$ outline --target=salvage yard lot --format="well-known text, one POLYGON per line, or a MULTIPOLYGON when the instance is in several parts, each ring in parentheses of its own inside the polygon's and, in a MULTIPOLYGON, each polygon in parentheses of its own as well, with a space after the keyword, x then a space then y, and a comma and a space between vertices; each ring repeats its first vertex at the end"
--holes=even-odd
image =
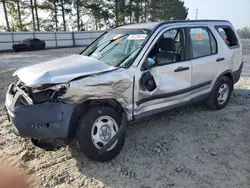
POLYGON ((97 187, 130 188, 148 188, 183 187, 194 188, 219 187, 228 188, 235 187, 250 188, 250 182, 250 60, 250 41, 243 39, 244 66, 241 79, 237 84, 229 104, 225 109, 218 111, 212 111, 200 104, 196 104, 180 109, 154 116, 147 120, 128 125, 126 143, 120 155, 110 162, 100 163, 91 161, 79 152, 74 144, 67 148, 63 148, 56 152, 46 152, 33 146, 28 139, 16 137, 10 130, 11 126, 6 117, 3 110, 5 93, 9 84, 16 80, 11 75, 17 68, 28 65, 80 52, 83 48, 69 48, 17 53, 8 52, 0 54, 0 158, 18 167, 29 177, 30 181, 34 181, 32 187, 82 187, 93 188, 97 187))

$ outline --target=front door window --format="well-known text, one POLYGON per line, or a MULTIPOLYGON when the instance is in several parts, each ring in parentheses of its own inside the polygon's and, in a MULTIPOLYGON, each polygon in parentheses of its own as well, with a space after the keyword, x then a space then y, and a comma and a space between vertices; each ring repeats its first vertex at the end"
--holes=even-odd
POLYGON ((183 61, 185 59, 184 48, 183 49, 184 43, 184 38, 183 29, 171 29, 173 30, 169 30, 163 34, 162 35, 156 43, 150 52, 148 56, 148 58, 149 66, 153 66, 169 64, 183 61))

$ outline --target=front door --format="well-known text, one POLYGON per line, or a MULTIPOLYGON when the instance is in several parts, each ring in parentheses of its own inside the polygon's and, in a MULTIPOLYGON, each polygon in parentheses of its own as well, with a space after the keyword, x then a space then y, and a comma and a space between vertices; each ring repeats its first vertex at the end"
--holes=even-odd
POLYGON ((134 97, 135 104, 134 105, 135 112, 134 114, 136 118, 138 118, 156 113, 165 109, 170 108, 185 102, 189 101, 191 85, 191 62, 186 59, 186 29, 182 28, 173 28, 169 29, 165 29, 161 31, 146 53, 146 58, 147 57, 145 62, 149 62, 149 66, 147 70, 137 70, 136 77, 134 97), (144 86, 148 83, 152 85, 148 88, 144 86), (148 79, 150 80, 146 83, 144 82, 148 79), (151 83, 155 84, 155 88, 151 83))

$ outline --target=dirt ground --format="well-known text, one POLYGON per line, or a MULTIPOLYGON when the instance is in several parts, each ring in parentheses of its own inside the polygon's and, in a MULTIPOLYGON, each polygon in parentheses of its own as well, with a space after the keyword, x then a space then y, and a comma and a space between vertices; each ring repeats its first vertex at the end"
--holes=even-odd
POLYGON ((18 67, 80 52, 82 48, 73 48, 50 50, 34 52, 10 53, 0 53, 0 137, 0 157, 12 165, 17 166, 28 176, 32 187, 71 187, 104 188, 108 187, 117 188, 163 188, 170 187, 205 188, 209 187, 218 188, 250 188, 250 68, 250 41, 244 40, 244 68, 241 80, 236 86, 229 105, 225 109, 218 111, 212 111, 200 104, 196 104, 177 110, 161 114, 139 123, 128 125, 126 143, 120 155, 110 162, 102 163, 94 162, 88 159, 77 150, 74 144, 68 148, 63 148, 56 152, 46 152, 33 146, 28 139, 16 137, 10 130, 10 125, 3 111, 4 98, 7 87, 15 79, 10 76, 18 67))

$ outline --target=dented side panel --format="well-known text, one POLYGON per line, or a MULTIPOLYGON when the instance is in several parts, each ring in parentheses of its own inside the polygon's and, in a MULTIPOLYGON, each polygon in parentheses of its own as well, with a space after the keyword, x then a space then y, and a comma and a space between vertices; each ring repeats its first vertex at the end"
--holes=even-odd
POLYGON ((152 68, 150 71, 154 78, 156 85, 157 86, 155 90, 151 92, 145 89, 140 82, 141 72, 137 72, 135 82, 135 93, 134 91, 135 99, 135 104, 134 111, 135 109, 134 115, 136 116, 146 112, 152 111, 169 106, 188 101, 190 100, 190 93, 189 89, 191 86, 191 70, 183 71, 185 72, 175 73, 174 70, 181 66, 190 67, 191 65, 190 61, 186 61, 188 62, 183 62, 157 67, 152 68))
POLYGON ((133 96, 132 98, 133 90, 133 76, 134 74, 132 70, 125 69, 121 68, 121 69, 110 72, 97 75, 90 76, 76 80, 70 82, 70 87, 68 91, 64 97, 63 97, 62 101, 66 103, 80 103, 84 102, 88 100, 101 99, 114 99, 121 104, 127 116, 127 120, 132 120, 133 108, 133 96))

